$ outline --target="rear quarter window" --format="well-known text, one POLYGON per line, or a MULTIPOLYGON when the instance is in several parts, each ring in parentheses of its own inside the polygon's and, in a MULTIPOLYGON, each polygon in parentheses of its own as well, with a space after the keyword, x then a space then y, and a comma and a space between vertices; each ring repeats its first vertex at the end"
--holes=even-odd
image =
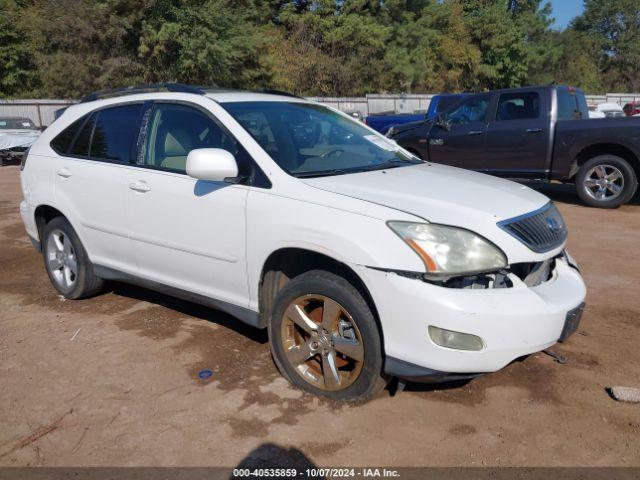
POLYGON ((68 126, 51 141, 50 145, 58 154, 92 158, 98 160, 129 163, 133 158, 139 131, 140 121, 143 104, 127 104, 103 109, 85 115, 68 126))
POLYGON ((69 151, 69 155, 77 156, 86 157, 89 151, 89 147, 93 130, 93 127, 95 123, 96 114, 94 112, 85 123, 80 131, 76 137, 69 151))
POLYGON ((584 95, 581 91, 566 89, 558 89, 557 94, 558 112, 557 116, 558 120, 574 120, 583 118, 585 119, 589 118, 588 108, 584 95))
POLYGON ((71 124, 60 133, 51 141, 50 145, 55 152, 63 155, 68 153, 68 150, 80 129, 89 115, 85 115, 71 124))

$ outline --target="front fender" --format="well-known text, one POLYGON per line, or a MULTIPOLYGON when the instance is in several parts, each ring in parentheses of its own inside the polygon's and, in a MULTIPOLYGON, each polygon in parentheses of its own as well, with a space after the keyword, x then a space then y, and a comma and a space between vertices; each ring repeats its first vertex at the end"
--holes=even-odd
MULTIPOLYGON (((248 197, 247 214, 247 257, 250 304, 254 309, 258 306, 258 289, 264 264, 272 253, 283 248, 295 248, 308 250, 325 255, 349 266, 361 265, 389 269, 412 271, 424 271, 424 265, 420 259, 386 224, 385 219, 374 217, 324 205, 287 198, 265 192, 252 191, 248 197)), ((397 211, 397 219, 406 219, 407 215, 397 211)), ((371 209, 375 209, 376 205, 371 205, 371 209)))

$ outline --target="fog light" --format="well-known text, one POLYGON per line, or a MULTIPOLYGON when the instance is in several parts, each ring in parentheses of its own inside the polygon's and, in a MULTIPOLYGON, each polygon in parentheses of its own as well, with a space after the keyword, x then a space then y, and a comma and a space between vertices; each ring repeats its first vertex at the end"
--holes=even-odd
POLYGON ((483 342, 481 338, 477 336, 448 330, 432 326, 428 327, 429 334, 434 343, 443 347, 461 350, 480 351, 483 347, 483 342))

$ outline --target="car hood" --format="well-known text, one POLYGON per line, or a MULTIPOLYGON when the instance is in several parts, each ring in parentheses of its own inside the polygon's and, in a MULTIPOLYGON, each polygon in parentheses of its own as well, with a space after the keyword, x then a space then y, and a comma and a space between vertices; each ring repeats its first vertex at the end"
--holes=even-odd
POLYGON ((394 125, 394 136, 400 133, 410 131, 420 127, 432 121, 423 119, 418 121, 409 122, 396 125, 394 125))
POLYGON ((40 133, 39 131, 29 130, 0 130, 0 150, 17 147, 29 146, 39 137, 40 133))
POLYGON ((509 181, 487 175, 447 166, 429 163, 419 165, 367 172, 306 179, 302 180, 308 185, 327 191, 375 203, 411 214, 431 222, 465 227, 479 232, 486 231, 489 225, 492 231, 496 226, 496 222, 531 212, 544 206, 549 201, 547 197, 525 186, 509 181))

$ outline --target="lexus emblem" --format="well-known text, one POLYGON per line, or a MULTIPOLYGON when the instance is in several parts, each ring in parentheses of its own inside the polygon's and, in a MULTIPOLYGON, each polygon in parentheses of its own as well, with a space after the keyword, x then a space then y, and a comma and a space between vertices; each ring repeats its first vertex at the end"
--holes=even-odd
POLYGON ((557 218, 553 217, 549 217, 546 219, 546 223, 550 230, 554 233, 558 233, 562 228, 562 226, 560 222, 557 218))

